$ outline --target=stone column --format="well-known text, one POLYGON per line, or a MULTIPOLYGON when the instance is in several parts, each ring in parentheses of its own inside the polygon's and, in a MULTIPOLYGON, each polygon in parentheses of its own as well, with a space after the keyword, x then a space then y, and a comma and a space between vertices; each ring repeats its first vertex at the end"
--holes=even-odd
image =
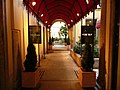
MULTIPOLYGON (((120 47, 119 46, 119 49, 118 54, 119 55, 118 58, 118 70, 117 73, 118 71, 117 76, 117 90, 120 90, 120 48, 120 47)), ((119 45, 120 46, 120 17, 119 15, 119 45)))
POLYGON ((48 28, 46 28, 46 42, 47 54, 48 52, 48 36, 49 38, 48 34, 49 36, 48 32, 48 28))
POLYGON ((105 90, 105 83, 106 85, 105 79, 105 75, 106 71, 105 66, 105 44, 106 30, 106 0, 103 0, 102 3, 101 17, 100 33, 100 46, 99 44, 100 48, 100 54, 99 58, 100 56, 99 61, 99 75, 97 80, 99 85, 100 85, 101 89, 101 90, 105 90))
POLYGON ((8 55, 8 51, 9 47, 8 49, 8 44, 11 44, 6 41, 8 41, 7 38, 8 40, 7 34, 8 30, 7 32, 7 21, 6 23, 7 19, 6 17, 7 15, 6 10, 6 6, 9 5, 5 3, 9 1, 4 0, 0 0, 0 18, 1 16, 0 23, 0 90, 9 90, 7 89, 12 90, 12 87, 11 89, 12 85, 11 87, 8 87, 14 83, 10 83, 10 77, 9 79, 10 73, 10 71, 8 67, 9 67, 9 65, 8 58, 9 60, 8 55))
POLYGON ((45 27, 43 25, 43 57, 45 60, 45 27))

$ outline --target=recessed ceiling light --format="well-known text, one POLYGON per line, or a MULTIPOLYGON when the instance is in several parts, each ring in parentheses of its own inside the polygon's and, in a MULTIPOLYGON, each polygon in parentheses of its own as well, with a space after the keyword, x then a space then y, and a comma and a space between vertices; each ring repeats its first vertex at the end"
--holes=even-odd
POLYGON ((70 21, 73 22, 73 20, 70 21))
POLYGON ((79 16, 79 13, 77 13, 77 16, 79 16))
POLYGON ((43 17, 43 14, 41 14, 41 17, 43 17))
POLYGON ((35 6, 36 4, 35 0, 34 2, 33 0, 32 5, 35 6))
POLYGON ((67 25, 70 26, 70 24, 67 25))
POLYGON ((47 22, 48 21, 44 22, 47 23, 47 22))
POLYGON ((86 0, 87 5, 89 2, 89 0, 86 0))

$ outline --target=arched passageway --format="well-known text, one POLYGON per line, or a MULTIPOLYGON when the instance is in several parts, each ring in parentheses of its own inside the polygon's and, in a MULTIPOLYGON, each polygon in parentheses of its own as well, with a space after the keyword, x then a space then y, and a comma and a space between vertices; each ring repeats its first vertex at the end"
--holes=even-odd
MULTIPOLYGON (((62 20, 56 20, 54 21, 53 22, 53 23, 50 29, 50 37, 52 37, 53 41, 53 48, 51 49, 55 50, 58 49, 56 50, 61 49, 65 50, 66 46, 65 42, 66 44, 65 39, 69 38, 68 37, 68 29, 65 22, 62 20), (66 27, 66 29, 64 29, 61 27, 66 27), (65 31, 66 33, 66 38, 65 35, 65 31), (60 30, 62 29, 62 31, 60 30)), ((67 49, 66 48, 66 50, 67 50, 67 49)))
MULTIPOLYGON (((13 66, 14 64, 12 56, 13 49, 12 44, 14 43, 11 38, 13 36, 11 32, 12 31, 14 30, 15 32, 17 31, 16 28, 21 32, 20 35, 20 41, 22 46, 20 48, 20 54, 24 62, 25 51, 24 49, 25 45, 23 44, 26 44, 22 37, 24 37, 23 33, 23 29, 27 31, 27 29, 23 26, 27 26, 27 22, 24 22, 26 21, 21 19, 23 18, 27 18, 27 14, 23 16, 23 12, 19 4, 21 2, 17 2, 18 3, 16 4, 16 0, 12 0, 12 3, 10 0, 6 0, 6 2, 2 0, 1 2, 0 0, 0 9, 2 13, 0 14, 0 18, 5 19, 0 21, 1 25, 0 33, 0 37, 1 45, 0 43, 1 54, 3 55, 0 55, 1 61, 0 63, 2 67, 0 70, 0 71, 2 74, 0 75, 2 79, 1 78, 0 86, 4 86, 2 87, 0 87, 0 89, 11 89, 16 88, 17 82, 19 81, 14 82, 14 79, 13 79, 15 72, 14 74, 13 66), (22 18, 18 18, 18 13, 19 12, 15 12, 21 10, 21 11, 19 15, 22 18), (23 21, 24 23, 26 25, 23 25, 23 21), (19 6, 16 8, 17 5, 19 6)), ((99 0, 87 0, 90 1, 90 4, 88 4, 86 5, 86 0, 41 0, 34 0, 37 1, 41 1, 37 3, 37 8, 36 6, 32 6, 32 4, 31 2, 29 6, 28 3, 28 1, 35 1, 33 0, 22 0, 27 2, 23 4, 25 5, 26 3, 27 9, 29 8, 33 15, 37 17, 38 20, 42 21, 42 22, 45 26, 43 27, 48 27, 51 25, 52 21, 56 19, 61 18, 66 21, 69 26, 70 24, 70 27, 69 28, 76 24, 76 22, 77 22, 87 14, 86 11, 87 10, 88 12, 94 10, 92 9, 97 8, 93 6, 97 4, 98 4, 99 0), (69 10, 65 14, 63 8, 64 6, 66 10, 69 10), (80 1, 83 1, 83 3, 81 6, 80 1), (77 14, 77 9, 80 12, 78 13, 77 14), (90 10, 86 7, 90 7, 90 10), (53 14, 52 11, 49 11, 49 10, 53 10, 53 14), (62 2, 65 1, 64 3, 62 2), (63 5, 65 4, 66 6, 63 5), (53 15, 56 14, 58 15, 53 15), (34 11, 35 9, 35 13, 34 11)), ((116 59, 114 63, 114 57, 117 57, 112 53, 115 53, 112 51, 114 51, 112 47, 113 43, 112 42, 114 34, 110 32, 115 32, 113 26, 113 24, 119 25, 118 22, 113 23, 114 21, 115 13, 116 12, 119 13, 116 11, 114 12, 115 8, 115 6, 120 7, 117 5, 115 5, 115 3, 119 3, 119 0, 104 0, 103 4, 105 11, 104 11, 102 16, 104 16, 102 19, 102 28, 106 33, 103 34, 101 31, 101 36, 102 34, 104 39, 101 43, 101 52, 103 52, 101 55, 101 60, 103 60, 103 62, 101 62, 101 66, 102 64, 104 68, 101 69, 101 78, 103 77, 106 82, 103 83, 103 81, 104 80, 100 79, 102 84, 104 84, 104 87, 108 90, 108 89, 116 87, 116 85, 111 85, 115 83, 111 81, 114 81, 117 83, 117 88, 119 88, 119 83, 120 80, 116 81, 117 79, 120 79, 120 74, 118 70, 117 72, 117 69, 120 70, 120 65, 116 66, 117 62, 116 61, 120 62, 119 57, 117 58, 116 59), (106 70, 106 72, 102 73, 102 70, 106 70), (103 48, 102 50, 102 46, 103 44, 103 48), (114 75, 114 71, 115 69, 115 73, 114 75), (114 80, 114 76, 115 76, 115 80, 114 80), (106 36, 103 35, 106 34, 106 36), (116 78, 117 75, 118 78, 116 78), (112 57, 113 54, 113 58, 112 57), (113 69, 112 67, 113 65, 113 69), (106 87, 105 85, 106 83, 106 87)), ((119 29, 118 30, 118 25, 117 28, 117 34, 119 29)), ((118 17, 120 16, 118 13, 117 15, 118 17)), ((21 74, 15 74, 19 76, 21 74)), ((116 41, 118 39, 118 35, 117 37, 116 41)), ((119 50, 118 52, 115 52, 118 54, 119 50)), ((117 10, 119 11, 120 10, 116 9, 117 10)), ((120 19, 119 18, 115 18, 118 19, 120 19)), ((18 60, 17 58, 16 62, 18 60)), ((20 62, 19 65, 21 65, 20 62)), ((114 46, 116 45, 115 43, 114 46)))

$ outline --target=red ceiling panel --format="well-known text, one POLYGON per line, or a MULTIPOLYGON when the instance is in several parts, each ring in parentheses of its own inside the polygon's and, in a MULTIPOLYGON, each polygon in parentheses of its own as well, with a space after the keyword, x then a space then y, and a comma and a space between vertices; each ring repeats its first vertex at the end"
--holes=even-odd
POLYGON ((52 25, 52 22, 57 19, 61 19, 65 21, 66 23, 71 25, 70 27, 76 23, 87 14, 91 11, 93 11, 97 6, 98 3, 99 5, 100 0, 89 0, 89 2, 87 5, 86 0, 23 0, 24 6, 25 4, 27 11, 29 7, 30 8, 29 11, 33 13, 32 14, 36 16, 37 19, 43 22, 46 26, 51 25, 52 25), (35 2, 37 3, 33 6, 32 3, 35 2), (43 16, 40 15, 44 14, 43 15, 43 16), (44 22, 48 21, 47 22, 47 23, 44 22), (73 20, 72 22, 70 21, 73 20), (80 15, 77 15, 78 14, 80 15))

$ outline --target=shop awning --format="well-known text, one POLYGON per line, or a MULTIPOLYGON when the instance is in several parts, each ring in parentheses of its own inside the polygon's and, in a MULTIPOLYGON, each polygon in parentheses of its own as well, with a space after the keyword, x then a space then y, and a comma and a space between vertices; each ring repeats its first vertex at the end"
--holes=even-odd
POLYGON ((69 27, 71 27, 81 19, 88 14, 89 14, 90 11, 94 11, 95 7, 96 9, 98 4, 99 4, 100 0, 23 0, 24 6, 25 4, 27 11, 29 7, 29 12, 33 14, 37 19, 38 20, 42 22, 42 23, 48 27, 50 27, 52 25, 53 21, 57 19, 61 19, 65 21, 69 27))

